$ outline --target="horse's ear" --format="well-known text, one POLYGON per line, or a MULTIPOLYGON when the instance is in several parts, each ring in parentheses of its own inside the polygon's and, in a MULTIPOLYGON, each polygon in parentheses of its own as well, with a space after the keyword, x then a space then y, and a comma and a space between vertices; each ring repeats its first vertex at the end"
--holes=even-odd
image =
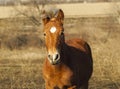
POLYGON ((44 25, 45 25, 49 22, 50 18, 46 13, 45 11, 46 10, 42 11, 42 20, 44 25))
POLYGON ((49 22, 50 18, 48 17, 44 18, 42 18, 43 24, 45 25, 49 22))
POLYGON ((64 12, 60 9, 59 9, 55 16, 59 22, 60 21, 62 24, 64 20, 64 12))

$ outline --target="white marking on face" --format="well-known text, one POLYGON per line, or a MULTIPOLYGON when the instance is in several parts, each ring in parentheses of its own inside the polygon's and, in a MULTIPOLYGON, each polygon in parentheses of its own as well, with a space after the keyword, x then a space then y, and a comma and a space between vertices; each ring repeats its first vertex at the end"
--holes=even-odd
POLYGON ((57 27, 52 26, 54 27, 51 27, 50 31, 51 33, 55 33, 57 29, 55 28, 57 27))

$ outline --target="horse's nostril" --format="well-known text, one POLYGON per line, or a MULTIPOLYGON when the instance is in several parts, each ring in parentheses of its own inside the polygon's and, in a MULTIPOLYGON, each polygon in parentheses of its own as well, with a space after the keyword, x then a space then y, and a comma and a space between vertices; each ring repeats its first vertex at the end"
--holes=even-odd
POLYGON ((48 55, 48 57, 51 61, 52 59, 52 55, 48 55))
POLYGON ((59 56, 57 53, 55 56, 55 60, 56 60, 60 57, 59 56))

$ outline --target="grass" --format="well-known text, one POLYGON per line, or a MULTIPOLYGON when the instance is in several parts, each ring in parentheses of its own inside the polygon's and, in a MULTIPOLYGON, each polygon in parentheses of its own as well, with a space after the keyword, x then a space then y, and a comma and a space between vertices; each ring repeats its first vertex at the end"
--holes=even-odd
MULTIPOLYGON (((44 81, 42 77, 42 65, 46 54, 45 47, 43 46, 37 46, 40 42, 37 43, 33 41, 40 38, 42 40, 43 40, 42 35, 42 26, 38 27, 34 26, 30 21, 21 19, 18 20, 18 25, 15 20, 11 20, 7 19, 8 20, 1 20, 0 23, 1 30, 0 31, 1 46, 0 53, 0 89, 44 89, 44 81), (13 44, 16 43, 15 37, 22 36, 23 35, 27 35, 26 43, 24 45, 20 45, 16 46, 18 44, 13 44), (13 41, 10 44, 15 46, 17 47, 9 48, 9 42, 7 41, 13 41), (32 26, 25 29, 22 29, 29 25, 32 26), (33 39, 34 40, 29 40, 29 39, 33 39), (5 24, 8 23, 9 25, 5 24), (13 25, 16 24, 16 26, 13 25)), ((103 18, 90 18, 70 19, 65 19, 65 24, 64 24, 66 36, 66 39, 77 37, 81 38, 87 41, 91 46, 93 55, 94 63, 94 71, 91 79, 90 80, 90 84, 89 88, 92 89, 120 89, 120 56, 119 58, 120 50, 120 45, 119 47, 120 41, 119 42, 120 34, 120 23, 119 25, 115 18, 107 17, 103 18)), ((25 39, 24 37, 21 39, 25 39)))
POLYGON ((41 71, 42 67, 43 58, 45 51, 43 54, 39 51, 44 51, 44 49, 40 49, 40 50, 33 48, 35 49, 20 50, 16 50, 12 51, 3 49, 1 50, 0 54, 2 54, 4 55, 1 55, 0 64, 0 89, 25 89, 23 88, 28 89, 34 89, 38 88, 37 89, 44 86, 43 84, 43 80, 41 75, 42 75, 41 71))

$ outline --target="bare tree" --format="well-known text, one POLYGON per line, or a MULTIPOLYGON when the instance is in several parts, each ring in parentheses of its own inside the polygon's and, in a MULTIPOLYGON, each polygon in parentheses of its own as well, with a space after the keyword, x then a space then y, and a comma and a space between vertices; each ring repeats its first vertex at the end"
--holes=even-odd
POLYGON ((17 16, 21 15, 26 17, 30 19, 35 25, 39 26, 41 23, 40 21, 42 12, 46 2, 45 3, 46 0, 40 2, 42 3, 38 2, 36 1, 38 0, 31 0, 25 5, 23 5, 19 2, 15 7, 14 5, 14 9, 15 9, 17 13, 16 16, 17 16))

